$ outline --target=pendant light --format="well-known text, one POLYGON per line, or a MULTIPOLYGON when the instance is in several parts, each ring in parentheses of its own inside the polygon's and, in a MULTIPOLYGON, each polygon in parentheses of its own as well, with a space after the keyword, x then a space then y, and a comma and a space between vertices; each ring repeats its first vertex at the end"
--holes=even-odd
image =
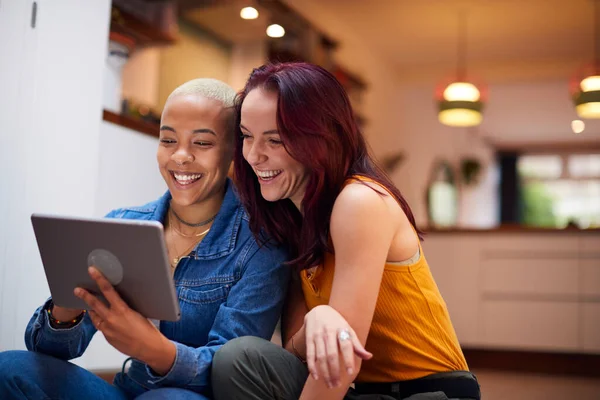
POLYGON ((592 64, 582 70, 575 78, 575 83, 572 87, 572 94, 577 114, 581 118, 600 118, 600 24, 600 0, 594 0, 594 25, 593 32, 594 58, 592 64))
POLYGON ((479 125, 482 121, 483 98, 481 91, 474 83, 467 80, 466 73, 466 17, 463 11, 459 15, 459 23, 457 57, 457 73, 453 80, 443 85, 436 90, 436 96, 439 108, 438 119, 442 124, 455 127, 469 127, 479 125))

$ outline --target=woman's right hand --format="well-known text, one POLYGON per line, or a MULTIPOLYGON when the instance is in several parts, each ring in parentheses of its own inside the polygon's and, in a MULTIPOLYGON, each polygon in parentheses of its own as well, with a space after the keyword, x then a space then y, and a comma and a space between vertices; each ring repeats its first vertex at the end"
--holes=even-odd
POLYGON ((62 322, 71 321, 78 317, 84 310, 82 309, 77 309, 61 307, 53 304, 51 311, 53 318, 62 322))
POLYGON ((345 319, 334 309, 326 304, 314 308, 305 315, 306 360, 309 371, 315 380, 322 376, 326 384, 331 388, 339 386, 341 377, 340 370, 340 353, 348 375, 352 375, 356 372, 355 355, 364 360, 370 360, 374 355, 367 351, 359 340, 356 334, 345 319))

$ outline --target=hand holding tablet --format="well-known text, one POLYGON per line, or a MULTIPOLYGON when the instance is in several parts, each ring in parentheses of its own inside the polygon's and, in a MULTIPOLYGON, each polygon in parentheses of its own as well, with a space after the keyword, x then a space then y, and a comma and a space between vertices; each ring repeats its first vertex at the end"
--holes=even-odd
POLYGON ((106 304, 107 300, 96 281, 88 274, 88 267, 93 266, 106 278, 105 280, 124 303, 147 318, 175 321, 179 319, 179 305, 172 278, 165 245, 162 224, 152 221, 98 218, 80 218, 34 214, 31 218, 43 264, 54 304, 59 307, 54 317, 59 319, 59 315, 68 316, 76 311, 90 308, 90 304, 74 294, 75 287, 80 287, 106 304))

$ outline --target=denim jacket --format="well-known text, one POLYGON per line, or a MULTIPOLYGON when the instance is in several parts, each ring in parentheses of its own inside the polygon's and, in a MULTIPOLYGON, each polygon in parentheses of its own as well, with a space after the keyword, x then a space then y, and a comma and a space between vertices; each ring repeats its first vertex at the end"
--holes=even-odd
MULTIPOLYGON (((174 274, 174 279, 182 317, 176 322, 160 321, 160 331, 176 345, 176 358, 170 371, 165 376, 157 376, 146 364, 133 359, 129 371, 116 375, 115 384, 132 396, 136 396, 148 390, 163 387, 179 387, 202 393, 210 393, 210 368, 214 354, 227 341, 237 337, 249 335, 270 339, 280 315, 290 276, 290 269, 282 264, 287 258, 286 252, 272 245, 259 247, 249 229, 248 218, 234 190, 232 182, 228 180, 224 201, 209 233, 190 254, 179 262, 174 274)), ((26 329, 25 340, 28 349, 68 360, 82 355, 96 331, 88 314, 74 328, 57 330, 50 326, 45 308, 47 303, 35 311, 26 329)), ((172 195, 168 192, 158 200, 139 207, 117 209, 109 213, 106 217, 127 219, 164 221, 172 195)))

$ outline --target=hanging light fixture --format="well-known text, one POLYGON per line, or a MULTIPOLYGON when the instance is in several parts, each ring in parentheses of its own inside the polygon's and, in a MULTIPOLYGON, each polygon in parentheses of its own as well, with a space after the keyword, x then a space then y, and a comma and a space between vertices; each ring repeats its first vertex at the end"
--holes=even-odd
POLYGON ((474 83, 470 82, 466 79, 466 18, 462 11, 459 15, 459 25, 457 55, 457 73, 453 80, 449 83, 447 82, 435 91, 439 109, 438 118, 441 123, 445 125, 457 127, 467 127, 479 125, 482 121, 483 97, 479 89, 474 83))
POLYGON ((594 34, 593 38, 594 52, 594 58, 592 64, 582 69, 580 73, 576 75, 571 91, 578 116, 582 118, 600 118, 600 20, 600 0, 594 0, 594 34))

